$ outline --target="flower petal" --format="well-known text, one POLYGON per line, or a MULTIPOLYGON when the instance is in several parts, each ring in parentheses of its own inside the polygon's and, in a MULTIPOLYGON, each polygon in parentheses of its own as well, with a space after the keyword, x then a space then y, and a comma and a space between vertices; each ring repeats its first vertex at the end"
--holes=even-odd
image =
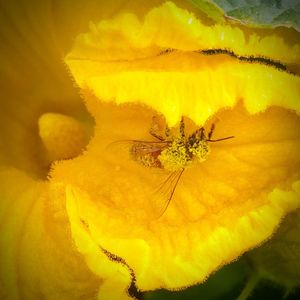
POLYGON ((82 205, 81 201, 85 201, 86 196, 75 189, 71 186, 66 187, 66 201, 67 209, 70 219, 72 234, 79 252, 83 254, 89 267, 93 273, 100 277, 105 279, 98 292, 98 299, 132 299, 126 294, 131 282, 130 273, 129 273, 126 265, 122 264, 116 258, 114 263, 113 257, 106 252, 97 242, 91 234, 88 224, 81 218, 80 205, 82 205))
POLYGON ((248 249, 253 247, 270 236, 284 215, 300 206, 299 193, 292 190, 293 181, 299 177, 299 133, 300 119, 294 114, 278 108, 270 108, 264 113, 254 116, 250 115, 241 105, 215 116, 223 121, 217 129, 220 138, 227 133, 236 135, 234 140, 213 147, 207 161, 186 171, 166 212, 161 218, 157 219, 153 211, 155 187, 166 178, 167 173, 139 166, 123 152, 111 153, 105 149, 111 142, 122 139, 138 139, 147 140, 147 133, 153 111, 137 105, 115 107, 110 104, 99 104, 94 100, 93 111, 97 123, 101 124, 86 153, 78 159, 58 164, 52 173, 52 181, 70 183, 81 190, 77 197, 78 212, 80 217, 90 227, 90 234, 98 245, 123 258, 134 271, 136 276, 138 287, 144 290, 154 289, 159 287, 178 288, 202 281, 215 269, 219 266, 234 259, 248 249))
POLYGON ((254 31, 246 40, 246 31, 227 25, 205 26, 193 15, 182 9, 178 8, 170 1, 150 11, 145 18, 144 23, 140 23, 136 15, 127 13, 108 21, 102 21, 97 25, 91 24, 91 32, 80 35, 66 61, 78 85, 83 88, 91 90, 101 101, 112 101, 118 104, 141 101, 165 115, 170 127, 180 120, 182 113, 200 125, 221 108, 234 106, 239 99, 243 98, 245 105, 251 113, 263 112, 269 105, 278 105, 289 109, 300 110, 298 99, 300 92, 300 78, 276 69, 276 63, 272 67, 258 63, 251 63, 251 57, 267 57, 289 63, 299 62, 300 48, 298 35, 292 47, 280 37, 275 35, 258 37, 254 31), (210 48, 234 50, 238 55, 246 55, 249 59, 243 59, 243 64, 237 58, 221 55, 209 57, 196 51, 210 48), (163 53, 164 49, 171 49, 172 53, 163 53))
MULTIPOLYGON (((293 188, 300 179, 299 168, 300 164, 299 149, 300 137, 299 76, 292 74, 283 64, 272 61, 281 60, 289 66, 297 61, 299 56, 299 35, 293 45, 279 36, 258 37, 257 33, 225 25, 205 26, 190 13, 168 2, 150 11, 142 22, 133 13, 126 13, 91 26, 91 33, 79 36, 72 51, 66 60, 78 84, 84 91, 88 108, 96 122, 95 135, 84 155, 73 160, 58 163, 51 174, 53 184, 60 183, 76 191, 76 200, 68 211, 74 227, 73 234, 76 241, 80 242, 76 227, 80 219, 89 229, 89 239, 110 253, 121 258, 134 272, 138 288, 145 290, 161 288, 177 289, 203 281, 215 270, 270 237, 286 214, 300 206, 299 190, 293 188), (132 140, 153 141, 149 134, 152 116, 162 113, 170 126, 176 125, 181 116, 185 116, 188 132, 200 125, 208 131, 211 124, 219 120, 215 134, 219 138, 234 135, 236 138, 212 144, 210 154, 205 161, 186 170, 166 211, 160 218, 156 217, 154 206, 163 204, 156 201, 155 188, 167 178, 168 174, 164 169, 155 170, 139 165, 120 149, 115 152, 109 151, 107 146, 118 140, 132 140), (204 56, 203 49, 212 48, 228 48, 237 54, 204 56), (260 56, 267 56, 272 59, 258 61, 260 56), (76 219, 72 219, 76 207, 76 219)), ((77 244, 86 259, 98 257, 99 253, 95 251, 84 253, 85 248, 77 244)), ((163 196, 158 200, 165 201, 163 196)))
POLYGON ((37 181, 18 171, 10 169, 0 172, 0 262, 0 280, 1 284, 0 295, 1 299, 78 299, 82 297, 90 298, 96 295, 101 280, 93 275, 86 266, 82 258, 73 247, 73 242, 70 236, 69 222, 65 211, 64 204, 59 197, 60 191, 59 186, 49 191, 45 182, 37 181))

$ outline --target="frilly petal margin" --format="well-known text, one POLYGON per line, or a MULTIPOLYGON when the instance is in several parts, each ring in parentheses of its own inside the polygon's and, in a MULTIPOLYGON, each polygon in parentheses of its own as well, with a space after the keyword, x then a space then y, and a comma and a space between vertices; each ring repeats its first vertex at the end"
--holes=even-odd
POLYGON ((127 240, 110 236, 101 230, 97 219, 101 218, 102 222, 110 222, 99 210, 97 206, 84 191, 68 185, 66 189, 67 208, 70 218, 73 237, 79 251, 85 258, 90 269, 100 277, 106 278, 105 284, 99 290, 99 299, 103 299, 108 296, 118 299, 120 290, 127 291, 132 279, 137 281, 137 286, 143 290, 150 290, 165 286, 174 289, 204 281, 210 273, 224 264, 237 258, 240 254, 254 245, 259 244, 272 234, 282 218, 289 212, 299 207, 300 203, 300 195, 299 191, 300 181, 293 184, 293 190, 288 192, 280 189, 275 189, 268 195, 269 203, 249 212, 242 217, 232 226, 220 226, 203 239, 197 230, 191 228, 185 239, 180 231, 176 234, 181 240, 182 246, 189 244, 193 245, 188 256, 192 258, 190 262, 183 258, 181 251, 178 251, 178 256, 163 257, 165 268, 155 257, 155 252, 159 251, 156 245, 152 244, 151 237, 138 238, 127 240), (128 267, 116 261, 113 265, 101 251, 102 246, 113 253, 118 253, 134 271, 134 278, 128 277, 128 267), (153 261, 157 261, 155 265, 151 267, 153 261), (110 289, 114 285, 114 289, 110 289))
POLYGON ((66 206, 70 221, 72 236, 78 250, 84 256, 88 266, 93 273, 101 278, 104 278, 104 282, 101 285, 98 292, 98 300, 115 299, 115 300, 128 299, 132 299, 127 293, 131 283, 132 278, 131 278, 126 265, 117 262, 113 262, 111 257, 106 252, 98 241, 94 239, 90 232, 89 224, 85 222, 79 207, 79 202, 84 201, 88 196, 78 191, 70 185, 66 187, 66 206))
POLYGON ((237 27, 221 24, 206 26, 194 15, 170 2, 166 2, 160 6, 151 10, 144 18, 144 22, 140 22, 135 14, 124 13, 113 19, 91 24, 90 32, 78 36, 71 51, 65 60, 78 85, 93 92, 101 101, 112 102, 117 104, 142 102, 160 112, 165 116, 170 126, 174 126, 180 119, 182 115, 188 116, 199 125, 203 125, 208 118, 223 107, 232 107, 242 98, 249 112, 253 114, 264 111, 269 105, 276 105, 297 111, 300 110, 299 101, 294 100, 300 95, 300 77, 270 66, 259 63, 251 63, 250 59, 241 61, 230 56, 218 55, 207 57, 200 50, 213 49, 221 49, 233 51, 239 56, 252 57, 265 57, 276 62, 299 65, 300 49, 300 34, 294 34, 292 43, 275 34, 268 36, 259 35, 254 31, 250 33, 237 27))

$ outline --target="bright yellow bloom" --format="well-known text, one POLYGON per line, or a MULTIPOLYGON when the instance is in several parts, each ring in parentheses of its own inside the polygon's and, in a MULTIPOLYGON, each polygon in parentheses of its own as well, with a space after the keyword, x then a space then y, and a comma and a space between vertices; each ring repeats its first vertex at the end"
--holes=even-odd
MULTIPOLYGON (((95 126, 64 75, 54 92, 48 82, 38 94, 40 104, 32 102, 33 111, 7 104, 8 109, 21 119, 30 119, 32 138, 25 134, 19 134, 23 141, 6 139, 5 149, 11 152, 11 159, 1 152, 2 165, 18 167, 28 173, 4 168, 1 174, 1 235, 0 262, 3 266, 0 275, 3 288, 2 297, 38 299, 43 294, 48 299, 70 299, 99 297, 97 299, 127 299, 129 286, 145 291, 161 288, 177 289, 202 282, 214 271, 271 237, 283 217, 300 206, 300 130, 300 77, 288 70, 299 70, 300 40, 298 33, 282 36, 275 30, 266 33, 225 23, 213 25, 192 12, 192 8, 181 2, 168 2, 154 1, 145 5, 135 1, 120 11, 116 2, 117 14, 110 5, 90 21, 90 30, 78 35, 65 61, 81 91, 88 111, 94 120, 95 126), (157 141, 150 133, 153 116, 162 115, 173 133, 178 131, 180 119, 183 115, 188 136, 202 125, 207 135, 214 122, 216 126, 212 139, 234 136, 234 138, 209 144, 210 150, 197 161, 192 160, 182 174, 168 206, 164 209, 177 175, 164 184, 174 166, 168 153, 158 159, 165 168, 152 168, 139 164, 129 155, 130 143, 117 143, 122 140, 157 141), (226 54, 211 53, 209 49, 225 49, 226 54), (47 180, 29 178, 29 172, 37 177, 48 175, 47 180), (41 159, 29 159, 38 154, 41 159), (26 149, 20 151, 19 147, 25 145, 26 149), (92 137, 85 149, 89 135, 92 137)), ((2 135, 12 136, 13 128, 3 115, 2 135)), ((38 71, 32 78, 32 85, 39 77, 38 71)), ((12 99, 26 99, 20 96, 18 91, 12 99)), ((58 65, 50 66, 59 74, 58 65)), ((20 133, 27 130, 18 125, 20 133)))

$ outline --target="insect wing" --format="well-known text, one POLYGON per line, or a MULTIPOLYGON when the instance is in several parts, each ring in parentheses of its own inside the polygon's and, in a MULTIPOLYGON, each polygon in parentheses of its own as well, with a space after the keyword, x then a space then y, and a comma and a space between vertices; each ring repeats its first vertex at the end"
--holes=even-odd
POLYGON ((130 140, 119 140, 121 141, 116 141, 111 143, 106 147, 107 151, 108 151, 114 155, 116 155, 119 157, 125 156, 130 158, 133 159, 137 156, 144 156, 150 154, 148 155, 158 156, 164 148, 168 146, 170 142, 164 141, 152 141, 130 140))
MULTIPOLYGON (((153 193, 150 194, 151 199, 152 213, 149 215, 151 220, 156 220, 163 216, 167 210, 172 200, 181 177, 184 170, 185 169, 181 169, 170 173, 162 181, 162 183, 155 187, 153 187, 153 193)), ((169 146, 170 142, 166 141, 156 141, 126 140, 121 140, 109 144, 106 149, 115 155, 118 155, 119 159, 123 155, 125 155, 127 160, 129 158, 135 160, 139 154, 141 156, 150 155, 155 156, 160 154, 163 149, 169 146), (137 153, 132 154, 133 150, 137 153), (134 155, 136 156, 134 159, 134 155)), ((152 174, 155 176, 161 172, 165 175, 160 176, 165 176, 166 172, 162 169, 153 168, 149 168, 149 171, 156 172, 152 174)))
POLYGON ((154 143, 156 144, 150 143, 146 143, 143 141, 141 142, 137 142, 133 143, 131 148, 131 152, 135 152, 141 155, 153 154, 160 153, 164 147, 164 144, 160 143, 154 143))
POLYGON ((174 195, 179 182, 184 170, 185 169, 181 169, 170 173, 167 177, 157 188, 154 192, 152 196, 154 215, 155 215, 155 219, 159 219, 165 213, 169 206, 174 195))

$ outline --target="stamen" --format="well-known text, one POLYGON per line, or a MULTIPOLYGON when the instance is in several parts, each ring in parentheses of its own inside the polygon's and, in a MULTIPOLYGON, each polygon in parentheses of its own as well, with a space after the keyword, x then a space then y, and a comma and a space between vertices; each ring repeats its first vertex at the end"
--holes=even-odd
POLYGON ((65 115, 57 113, 46 113, 40 116, 38 121, 39 129, 39 134, 42 140, 44 145, 47 150, 49 155, 52 160, 58 160, 71 158, 75 157, 81 153, 83 148, 86 144, 87 137, 83 127, 81 123, 72 117, 65 115))

